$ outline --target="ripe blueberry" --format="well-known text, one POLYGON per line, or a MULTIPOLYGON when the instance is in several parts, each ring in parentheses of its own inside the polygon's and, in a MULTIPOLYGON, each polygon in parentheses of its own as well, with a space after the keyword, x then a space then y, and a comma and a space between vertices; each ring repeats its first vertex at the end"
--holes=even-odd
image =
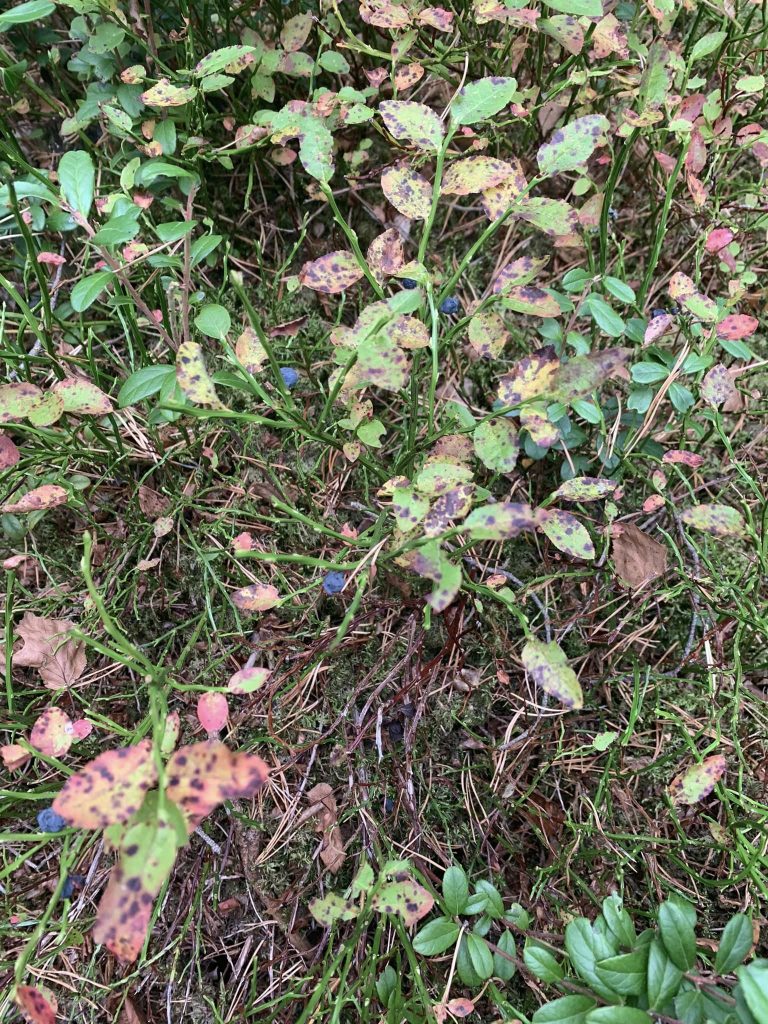
POLYGON ((43 832, 55 833, 60 831, 66 827, 66 822, 51 806, 40 811, 37 816, 37 822, 40 829, 43 832))
POLYGON ((344 586, 346 581, 346 577, 345 573, 337 571, 329 571, 323 579, 322 588, 327 595, 334 595, 340 593, 344 586))
POLYGON ((402 280, 402 285, 404 289, 410 290, 414 289, 418 287, 418 283, 412 279, 406 278, 402 280))
POLYGON ((299 374, 293 367, 280 367, 280 375, 287 390, 291 390, 299 381, 299 374))
POLYGON ((453 314, 458 312, 460 308, 460 301, 454 296, 449 296, 442 301, 439 308, 441 313, 448 314, 453 314))

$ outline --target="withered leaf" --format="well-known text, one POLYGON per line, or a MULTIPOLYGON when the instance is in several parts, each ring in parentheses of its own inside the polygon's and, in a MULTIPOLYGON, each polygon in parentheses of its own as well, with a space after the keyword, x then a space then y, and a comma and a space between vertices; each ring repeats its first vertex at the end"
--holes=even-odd
POLYGON ((613 556, 616 574, 622 584, 633 589, 638 589, 666 572, 668 552, 666 548, 631 523, 617 523, 612 526, 613 556))

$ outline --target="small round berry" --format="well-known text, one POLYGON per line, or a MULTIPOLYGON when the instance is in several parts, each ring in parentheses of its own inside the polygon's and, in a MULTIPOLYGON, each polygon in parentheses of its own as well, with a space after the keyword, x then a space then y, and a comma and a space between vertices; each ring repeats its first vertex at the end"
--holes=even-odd
POLYGON ((85 877, 80 874, 70 874, 65 880, 61 893, 61 899, 70 899, 77 889, 82 889, 85 883, 85 877))
POLYGON ((287 390, 291 390, 299 381, 299 374, 293 367, 280 367, 280 374, 285 387, 287 390))
POLYGON ((652 319, 655 319, 659 317, 667 315, 667 310, 660 308, 653 308, 651 315, 652 319))
POLYGON ((37 822, 39 827, 42 832, 54 833, 59 832, 66 827, 66 822, 51 806, 40 811, 37 816, 37 822))
POLYGON ((334 595, 341 592, 346 582, 346 574, 338 571, 329 571, 323 579, 322 588, 327 595, 334 595))
POLYGON ((402 287, 408 290, 412 290, 418 287, 418 283, 414 280, 409 278, 404 278, 406 279, 402 279, 402 287))
POLYGON ((460 301, 454 296, 449 296, 442 301, 439 308, 441 313, 448 314, 454 314, 458 312, 460 308, 460 301))
POLYGON ((619 211, 612 207, 609 206, 608 215, 611 220, 617 220, 619 216, 619 211))

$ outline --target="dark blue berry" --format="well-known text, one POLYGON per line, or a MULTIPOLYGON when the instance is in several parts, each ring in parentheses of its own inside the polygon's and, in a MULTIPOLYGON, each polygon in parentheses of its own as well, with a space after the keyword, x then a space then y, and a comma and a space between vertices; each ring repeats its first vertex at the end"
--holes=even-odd
POLYGON ((394 802, 391 797, 386 797, 384 803, 384 812, 389 815, 394 809, 394 802))
POLYGON ((615 208, 609 206, 608 215, 611 220, 615 220, 618 219, 619 213, 615 208))
POLYGON ((85 877, 80 874, 73 874, 66 877, 61 893, 61 899, 70 899, 76 890, 83 888, 85 881, 85 877))
POLYGON ((404 289, 410 290, 414 289, 418 287, 418 283, 412 279, 406 278, 402 280, 402 285, 404 289))
POLYGON ((454 314, 458 312, 460 308, 460 302, 455 296, 451 296, 444 299, 439 306, 440 312, 447 314, 454 314))
POLYGON ((60 831, 66 827, 66 822, 51 806, 40 811, 37 816, 37 822, 39 827, 42 832, 55 833, 60 831))
POLYGON ((299 381, 299 374, 293 367, 280 367, 280 375, 287 390, 291 390, 299 381))
POLYGON ((346 579, 345 573, 337 571, 329 571, 323 579, 322 588, 327 595, 334 595, 340 593, 345 585, 346 579))
POLYGON ((653 319, 663 316, 667 315, 667 311, 662 308, 654 308, 651 315, 653 319))

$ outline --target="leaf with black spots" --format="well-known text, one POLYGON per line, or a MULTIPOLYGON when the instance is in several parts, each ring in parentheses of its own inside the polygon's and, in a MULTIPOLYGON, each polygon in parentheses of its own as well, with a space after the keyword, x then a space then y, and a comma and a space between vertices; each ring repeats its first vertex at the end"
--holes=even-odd
POLYGON ((516 428, 508 417, 499 417, 482 421, 473 432, 474 449, 477 456, 486 467, 494 472, 503 473, 511 473, 517 463, 519 451, 519 441, 516 428))
POLYGON ((430 912, 434 904, 434 898, 427 890, 414 881, 408 878, 403 878, 387 883, 378 890, 372 900, 372 909, 385 914, 396 914, 402 917, 407 927, 411 927, 430 912))
POLYGON ((583 693, 576 674, 569 665, 566 655, 556 642, 544 643, 532 637, 525 645, 521 655, 523 664, 539 688, 569 709, 578 709, 583 707, 583 693))
POLYGON ((726 758, 722 755, 712 755, 678 775, 669 785, 670 798, 676 803, 693 804, 697 803, 709 795, 726 770, 726 758))
POLYGON ((716 303, 698 292, 691 278, 681 272, 676 272, 670 280, 668 290, 670 297, 681 305, 700 320, 710 322, 717 320, 719 313, 716 303))
POLYGON ((598 500, 614 492, 618 486, 615 481, 585 476, 573 478, 562 483, 551 496, 553 498, 557 497, 571 501, 591 501, 598 500))
POLYGON ((18 382, 0 386, 0 424, 22 421, 42 398, 42 391, 34 385, 26 382, 18 382))
POLYGON ((329 892, 324 897, 311 900, 308 908, 312 916, 322 927, 329 928, 337 921, 348 921, 353 920, 360 914, 360 908, 350 899, 345 899, 337 893, 329 892))
POLYGON ((562 311, 555 297, 540 288, 531 285, 520 287, 513 287, 506 292, 502 300, 502 304, 505 308, 522 314, 544 318, 551 318, 560 316, 562 311))
POLYGON ((56 707, 51 707, 44 710, 34 723, 30 736, 30 743, 35 749, 48 756, 59 758, 66 754, 75 740, 75 733, 72 720, 64 711, 56 707))
POLYGON ((252 797, 267 780, 269 769, 265 762, 256 755, 244 752, 236 753, 220 742, 204 742, 179 748, 172 756, 167 766, 166 785, 166 794, 182 811, 187 821, 188 832, 192 832, 208 814, 224 801, 252 797))
POLYGON ((555 382, 560 363, 552 347, 547 347, 534 352, 515 363, 509 372, 498 378, 498 398, 504 405, 513 407, 531 399, 550 394, 555 382))
POLYGON ((686 525, 718 538, 735 537, 743 537, 746 533, 746 526, 743 516, 737 509, 718 503, 710 503, 695 506, 682 512, 680 518, 686 525))
POLYGON ((44 992, 34 986, 18 986, 14 998, 27 1024, 55 1024, 57 1005, 48 992, 44 992))
POLYGON ((139 810, 146 792, 157 783, 157 770, 150 740, 146 739, 135 745, 105 752, 87 764, 67 780, 53 802, 53 809, 71 825, 88 829, 103 829, 110 825, 127 821, 139 810))
POLYGON ((728 341, 740 340, 754 334, 759 325, 759 321, 755 318, 751 316, 743 314, 731 314, 722 319, 716 326, 716 332, 718 337, 728 341))
POLYGON ((411 219, 424 219, 429 216, 432 202, 432 185, 422 176, 415 171, 403 166, 389 168, 382 176, 381 184, 385 197, 398 212, 411 219))
POLYGON ((541 530, 559 550, 573 557, 589 560, 595 559, 596 554, 594 545, 586 528, 570 513, 560 510, 542 510, 540 526, 541 530))
POLYGON ((541 172, 548 176, 575 169, 584 165, 596 148, 605 143, 605 135, 609 127, 608 119, 602 115, 586 115, 571 122, 553 133, 549 141, 541 146, 537 153, 537 161, 541 172))
POLYGON ((353 253, 343 250, 338 250, 326 254, 313 261, 307 262, 302 266, 299 276, 299 280, 302 285, 316 291, 326 294, 337 294, 343 292, 362 278, 364 274, 353 253))
POLYGON ((514 286, 524 286, 534 280, 549 261, 549 257, 531 257, 525 256, 512 261, 504 266, 493 280, 492 294, 504 294, 514 286))
POLYGON ((435 501, 424 519, 423 526, 425 536, 439 536, 465 517, 471 508, 475 492, 475 484, 462 484, 441 494, 435 501))
POLYGON ((540 19, 537 24, 538 30, 554 38, 569 54, 576 55, 581 54, 584 44, 584 32, 578 20, 573 15, 561 14, 545 19, 540 19))
POLYGON ((412 101, 385 100, 380 103, 379 109, 387 129, 395 140, 411 142, 419 149, 425 151, 435 151, 439 149, 443 139, 443 126, 436 113, 424 104, 412 101))
POLYGON ((520 205, 520 197, 527 188, 527 181, 521 163, 517 158, 512 156, 507 161, 513 169, 511 174, 498 185, 485 190, 481 195, 480 202, 483 209, 490 220, 494 221, 505 215, 509 209, 520 205))
POLYGON ((63 411, 78 415, 90 415, 101 416, 106 415, 112 411, 112 403, 108 396, 89 380, 78 377, 74 377, 55 382, 51 391, 63 400, 63 411))
POLYGON ((505 540, 513 537, 524 531, 535 529, 539 521, 539 515, 526 503, 500 502, 496 504, 473 510, 465 521, 464 528, 473 540, 505 540))
POLYGON ((577 211, 563 200, 553 199, 542 197, 524 198, 519 204, 514 214, 516 218, 529 223, 551 237, 569 236, 580 231, 580 223, 577 211))
POLYGON ((178 347, 176 362, 176 380, 181 390, 188 399, 197 404, 223 410, 223 405, 216 394, 214 386, 206 367, 202 349, 199 344, 192 342, 184 342, 178 347))

